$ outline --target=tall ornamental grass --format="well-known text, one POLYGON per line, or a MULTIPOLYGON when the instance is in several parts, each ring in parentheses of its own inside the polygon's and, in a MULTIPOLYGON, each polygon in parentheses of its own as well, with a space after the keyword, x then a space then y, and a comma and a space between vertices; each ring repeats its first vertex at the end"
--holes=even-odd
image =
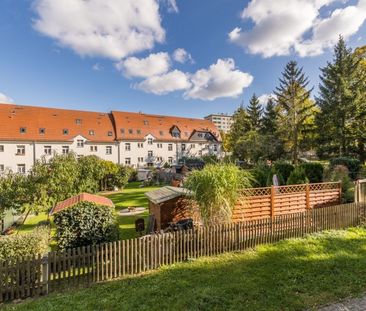
POLYGON ((192 191, 193 199, 197 203, 202 220, 205 224, 210 225, 231 221, 232 212, 240 193, 240 189, 251 187, 253 179, 252 175, 249 172, 241 170, 236 166, 232 164, 210 164, 205 166, 203 170, 198 170, 194 171, 189 175, 185 184, 186 188, 192 191))

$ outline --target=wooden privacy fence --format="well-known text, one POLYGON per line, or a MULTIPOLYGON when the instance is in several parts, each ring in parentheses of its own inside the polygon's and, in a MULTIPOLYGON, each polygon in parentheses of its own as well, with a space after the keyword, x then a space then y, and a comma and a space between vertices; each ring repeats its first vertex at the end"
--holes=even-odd
POLYGON ((202 227, 191 230, 145 236, 140 238, 119 241, 105 244, 72 249, 65 251, 55 251, 42 258, 40 256, 19 261, 8 261, 0 262, 0 298, 1 302, 48 294, 59 289, 91 284, 156 269, 160 266, 184 261, 190 258, 215 255, 230 251, 244 250, 260 244, 270 243, 293 237, 301 237, 306 234, 327 229, 339 229, 360 224, 365 215, 366 205, 354 203, 307 210, 303 212, 280 215, 276 217, 207 227, 202 227))
POLYGON ((318 183, 268 187, 260 188, 254 188, 244 189, 233 211, 232 221, 237 222, 245 220, 257 219, 276 216, 285 214, 306 211, 304 210, 338 204, 341 202, 342 190, 340 182, 328 182, 326 183, 318 183))

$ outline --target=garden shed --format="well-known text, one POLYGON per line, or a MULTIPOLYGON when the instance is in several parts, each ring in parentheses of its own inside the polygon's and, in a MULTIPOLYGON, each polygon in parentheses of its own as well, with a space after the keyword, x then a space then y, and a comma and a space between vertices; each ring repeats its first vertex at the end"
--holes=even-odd
POLYGON ((103 205, 108 206, 112 208, 114 208, 114 206, 113 202, 109 199, 105 197, 91 194, 87 193, 81 193, 79 194, 71 197, 63 201, 59 202, 54 206, 50 212, 50 216, 51 215, 65 209, 73 206, 81 202, 89 202, 94 203, 98 205, 103 205))
POLYGON ((155 231, 159 231, 168 227, 170 222, 176 222, 182 219, 192 217, 192 213, 187 210, 187 205, 184 198, 191 193, 187 189, 176 187, 166 186, 161 188, 145 193, 149 201, 149 210, 150 214, 154 216, 155 220, 155 231))

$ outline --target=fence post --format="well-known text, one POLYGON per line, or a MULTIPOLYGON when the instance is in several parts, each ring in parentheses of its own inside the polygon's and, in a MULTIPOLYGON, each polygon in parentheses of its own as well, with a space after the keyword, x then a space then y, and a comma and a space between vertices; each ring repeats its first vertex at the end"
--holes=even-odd
POLYGON ((275 186, 272 185, 271 188, 271 215, 272 219, 274 218, 275 214, 275 186))
POLYGON ((310 209, 310 186, 307 182, 306 187, 306 209, 310 209))
POLYGON ((48 282, 49 278, 49 268, 48 255, 44 255, 41 260, 42 272, 42 278, 41 282, 42 286, 42 293, 43 295, 47 295, 49 291, 49 286, 48 282))

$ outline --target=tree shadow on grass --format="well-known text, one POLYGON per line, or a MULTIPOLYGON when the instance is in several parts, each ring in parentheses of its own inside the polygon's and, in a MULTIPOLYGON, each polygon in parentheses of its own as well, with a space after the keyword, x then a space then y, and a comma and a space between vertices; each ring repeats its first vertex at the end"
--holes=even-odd
POLYGON ((162 268, 157 272, 91 287, 91 288, 64 295, 53 295, 31 303, 19 306, 19 310, 135 310, 277 310, 303 310, 361 293, 366 289, 366 231, 362 229, 352 229, 347 231, 333 232, 301 239, 288 240, 272 245, 259 246, 256 251, 247 251, 239 253, 229 253, 212 258, 203 258, 190 262, 162 268))

